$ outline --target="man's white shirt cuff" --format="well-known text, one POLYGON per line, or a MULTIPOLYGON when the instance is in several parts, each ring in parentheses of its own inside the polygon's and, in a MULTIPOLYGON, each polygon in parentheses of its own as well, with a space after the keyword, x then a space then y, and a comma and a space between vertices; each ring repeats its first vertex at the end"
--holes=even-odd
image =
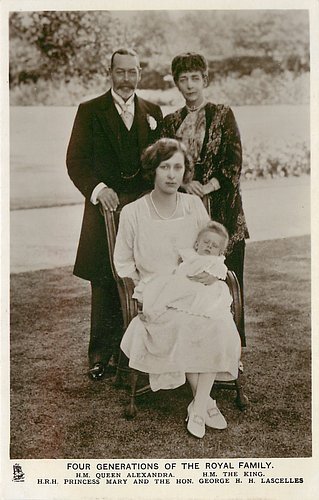
POLYGON ((93 205, 99 204, 98 203, 97 197, 101 190, 108 186, 102 182, 101 182, 93 189, 90 200, 93 205))

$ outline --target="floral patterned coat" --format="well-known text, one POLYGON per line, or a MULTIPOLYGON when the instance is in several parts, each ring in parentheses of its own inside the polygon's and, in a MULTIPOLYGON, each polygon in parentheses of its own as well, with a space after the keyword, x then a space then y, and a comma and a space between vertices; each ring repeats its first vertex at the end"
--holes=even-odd
MULTIPOLYGON (((194 179, 204 184, 214 177, 218 179, 221 188, 209 194, 211 217, 225 226, 229 233, 230 239, 226 254, 230 254, 235 243, 249 237, 248 231, 243 210, 240 186, 240 179, 242 164, 242 152, 240 136, 232 110, 227 106, 208 102, 205 107, 206 125, 206 132, 198 162, 194 166, 194 179)), ((165 117, 162 136, 176 138, 176 132, 187 115, 187 108, 184 107, 165 117)))

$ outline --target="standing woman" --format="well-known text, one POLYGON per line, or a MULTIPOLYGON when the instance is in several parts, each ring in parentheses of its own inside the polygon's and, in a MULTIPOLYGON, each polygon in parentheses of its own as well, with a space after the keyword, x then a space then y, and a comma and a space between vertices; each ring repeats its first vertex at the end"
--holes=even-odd
MULTIPOLYGON (((208 67, 206 59, 201 54, 189 53, 177 55, 173 60, 171 68, 175 84, 185 99, 186 105, 175 112, 165 116, 162 136, 180 139, 186 146, 194 164, 194 178, 188 185, 183 186, 187 193, 197 195, 201 197, 208 193, 211 215, 212 219, 222 223, 228 231, 230 238, 226 253, 226 266, 235 272, 243 292, 243 279, 245 244, 245 238, 249 238, 248 231, 243 210, 240 188, 240 179, 242 164, 242 151, 239 131, 232 111, 229 107, 222 104, 214 104, 205 100, 204 91, 208 84, 208 67)), ((240 332, 244 335, 244 318, 240 332)))

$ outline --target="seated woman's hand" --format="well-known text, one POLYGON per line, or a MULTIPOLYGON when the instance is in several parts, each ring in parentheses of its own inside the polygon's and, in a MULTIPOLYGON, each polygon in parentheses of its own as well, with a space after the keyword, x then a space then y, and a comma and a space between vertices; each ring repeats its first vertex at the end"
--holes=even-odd
POLYGON ((189 194, 194 194, 200 197, 204 197, 203 186, 199 181, 194 180, 182 186, 185 191, 189 194))
POLYGON ((188 276, 189 279, 203 284, 204 285, 210 285, 214 284, 219 279, 214 276, 204 271, 196 275, 190 276, 188 276))

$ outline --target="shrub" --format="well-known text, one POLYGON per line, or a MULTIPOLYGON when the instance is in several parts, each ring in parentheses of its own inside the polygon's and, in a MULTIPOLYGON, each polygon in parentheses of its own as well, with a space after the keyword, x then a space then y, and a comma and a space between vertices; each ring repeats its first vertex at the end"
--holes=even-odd
POLYGON ((308 143, 297 138, 291 138, 289 141, 277 139, 262 139, 254 137, 248 141, 246 140, 243 145, 243 158, 242 179, 255 180, 259 178, 273 178, 304 175, 310 173, 310 152, 308 143))
MULTIPOLYGON (((287 71, 277 75, 268 74, 256 68, 252 73, 241 78, 235 78, 228 76, 226 78, 213 80, 206 91, 207 98, 215 102, 220 102, 234 106, 245 105, 284 104, 309 104, 309 73, 302 73, 297 76, 292 72, 287 71)), ((76 105, 87 98, 104 93, 109 87, 109 82, 105 76, 95 74, 88 83, 84 84, 81 78, 74 77, 68 82, 53 79, 46 81, 41 78, 34 83, 28 82, 13 87, 10 92, 11 105, 76 105)), ((179 106, 183 101, 175 86, 165 90, 143 89, 138 92, 145 97, 162 106, 179 106)))
POLYGON ((105 77, 96 74, 95 79, 90 81, 87 85, 83 85, 83 79, 74 77, 68 82, 52 80, 47 81, 40 79, 34 83, 23 83, 13 88, 10 92, 10 104, 13 106, 28 106, 33 105, 37 106, 41 105, 46 106, 73 106, 77 105, 81 102, 101 94, 106 91, 109 86, 105 77))
POLYGON ((286 71, 277 75, 268 74, 256 68, 251 74, 238 79, 231 78, 229 76, 222 80, 213 81, 207 90, 207 97, 214 102, 222 102, 233 106, 246 105, 287 104, 305 104, 309 103, 310 84, 309 73, 303 73, 297 76, 292 72, 286 71))
MULTIPOLYGON (((211 82, 205 93, 207 98, 213 102, 227 104, 232 106, 255 105, 288 104, 309 104, 310 82, 309 73, 303 73, 296 77, 292 72, 287 71, 278 75, 273 75, 267 74, 258 69, 253 71, 251 75, 240 78, 235 78, 227 77, 223 79, 216 79, 211 82)), ((170 89, 161 91, 155 90, 140 90, 142 96, 162 106, 180 106, 183 102, 181 95, 175 87, 170 89)))

